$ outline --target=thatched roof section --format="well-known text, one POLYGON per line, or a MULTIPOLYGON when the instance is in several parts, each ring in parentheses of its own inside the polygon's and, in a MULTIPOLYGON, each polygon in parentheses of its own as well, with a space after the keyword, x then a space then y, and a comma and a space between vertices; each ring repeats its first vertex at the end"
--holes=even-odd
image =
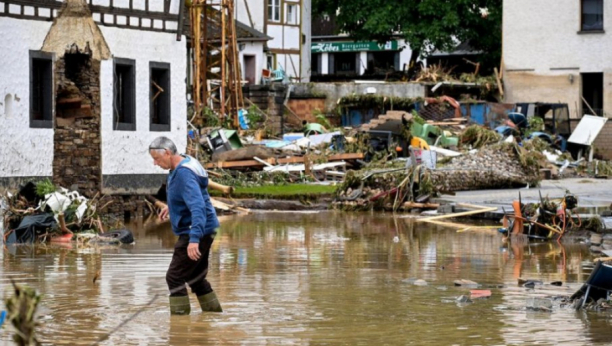
POLYGON ((92 18, 92 15, 85 0, 66 0, 53 24, 50 29, 44 41, 42 50, 48 52, 52 52, 56 54, 58 58, 63 57, 67 50, 74 50, 74 47, 78 47, 80 53, 89 54, 94 60, 106 60, 111 57, 110 50, 99 28, 92 18))

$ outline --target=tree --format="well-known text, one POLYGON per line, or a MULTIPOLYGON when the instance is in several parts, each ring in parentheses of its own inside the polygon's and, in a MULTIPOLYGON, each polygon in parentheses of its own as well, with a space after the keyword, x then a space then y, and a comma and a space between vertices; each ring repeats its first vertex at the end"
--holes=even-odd
POLYGON ((435 50, 451 51, 461 42, 468 42, 472 48, 483 53, 481 61, 490 64, 498 65, 501 54, 501 34, 502 0, 313 0, 313 15, 335 15, 337 30, 348 34, 355 40, 376 40, 383 43, 395 36, 401 36, 409 43, 412 50, 410 65, 413 66, 418 58, 425 58, 435 50))

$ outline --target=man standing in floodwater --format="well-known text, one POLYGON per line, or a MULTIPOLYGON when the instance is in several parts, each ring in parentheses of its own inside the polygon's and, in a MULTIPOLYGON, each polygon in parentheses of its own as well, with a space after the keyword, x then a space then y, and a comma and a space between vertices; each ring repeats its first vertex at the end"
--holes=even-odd
POLYGON ((219 223, 207 189, 208 185, 208 173, 195 158, 185 155, 178 154, 174 142, 165 137, 158 137, 149 145, 149 152, 155 164, 163 169, 168 170, 167 187, 168 206, 160 212, 159 217, 163 220, 170 218, 172 230, 178 237, 171 262, 166 275, 166 279, 170 292, 170 308, 171 314, 189 314, 191 309, 186 284, 188 284, 196 295, 203 311, 223 312, 216 295, 206 277, 208 270, 208 259, 210 251, 219 223))

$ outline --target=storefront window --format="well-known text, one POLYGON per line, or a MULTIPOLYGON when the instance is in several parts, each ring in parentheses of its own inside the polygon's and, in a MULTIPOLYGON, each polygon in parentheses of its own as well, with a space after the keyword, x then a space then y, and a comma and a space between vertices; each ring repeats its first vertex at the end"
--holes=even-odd
POLYGON ((359 53, 349 52, 351 53, 337 53, 333 54, 334 56, 334 69, 336 74, 353 74, 357 72, 356 65, 356 60, 359 53))
POLYGON ((368 52, 368 61, 367 65, 366 74, 370 74, 382 72, 395 71, 399 70, 399 52, 395 51, 385 51, 381 52, 368 52))

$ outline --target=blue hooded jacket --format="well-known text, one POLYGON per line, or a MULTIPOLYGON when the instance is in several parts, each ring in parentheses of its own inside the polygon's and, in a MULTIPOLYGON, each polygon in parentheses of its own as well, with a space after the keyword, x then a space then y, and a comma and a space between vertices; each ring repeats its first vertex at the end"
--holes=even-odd
POLYGON ((170 172, 167 181, 167 191, 169 214, 173 232, 177 235, 189 235, 189 243, 199 243, 200 239, 205 235, 214 234, 219 226, 219 222, 214 208, 211 202, 210 196, 207 190, 208 182, 208 174, 199 162, 195 159, 189 156, 183 156, 185 157, 174 170, 170 172))

